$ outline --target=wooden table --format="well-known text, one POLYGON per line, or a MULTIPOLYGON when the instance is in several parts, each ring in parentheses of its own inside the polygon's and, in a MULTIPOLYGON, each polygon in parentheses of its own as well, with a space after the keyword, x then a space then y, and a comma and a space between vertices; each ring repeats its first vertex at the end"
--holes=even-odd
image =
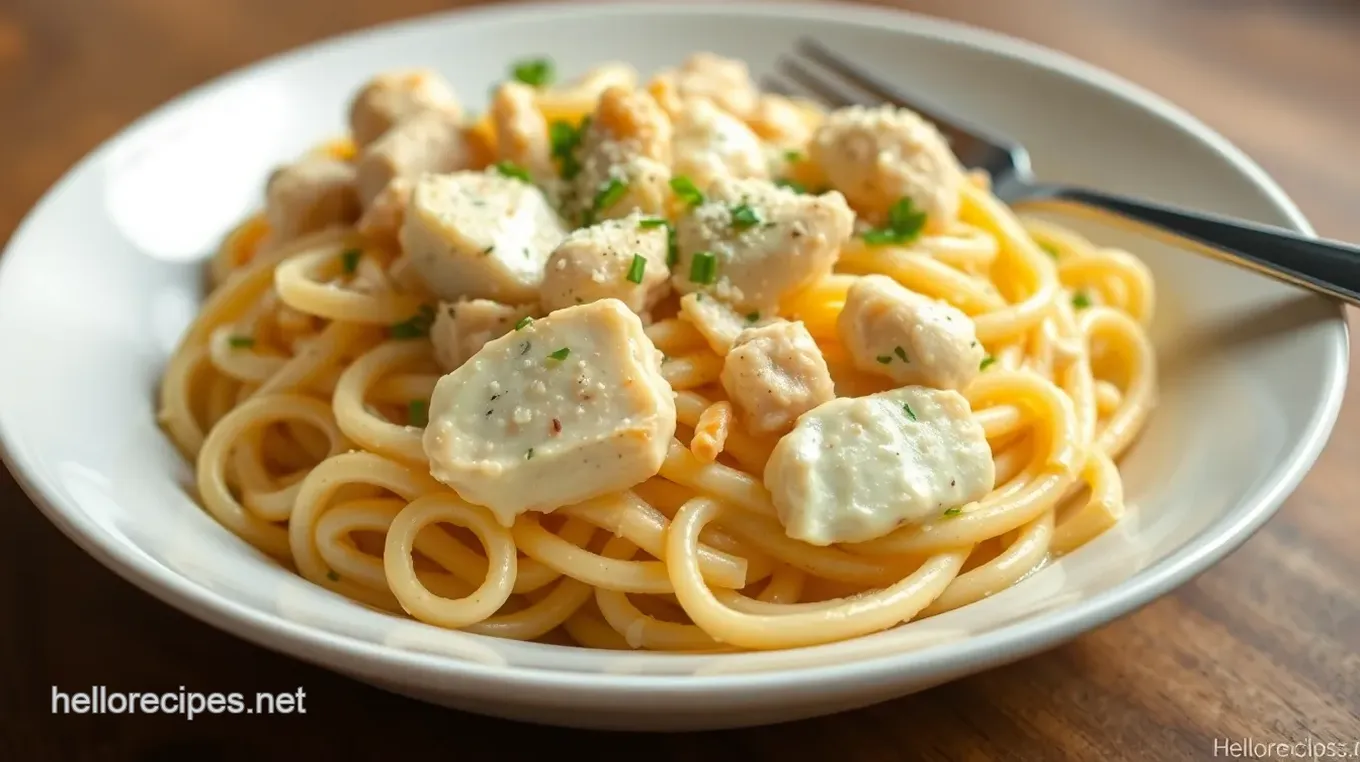
MULTIPOLYGON (((873 709, 780 727, 671 737, 587 733, 520 725, 447 711, 393 696, 231 638, 157 602, 86 557, 42 518, 5 471, 0 476, 0 760, 400 759, 429 744, 453 756, 493 741, 499 758, 531 743, 677 759, 705 756, 969 759, 1212 759, 1215 739, 1360 741, 1360 390, 1354 382, 1334 436, 1313 472, 1267 527, 1215 569, 1133 615, 1038 657, 873 709), (49 708, 53 685, 69 690, 100 684, 119 690, 305 690, 307 714, 271 717, 53 716, 49 708)), ((1360 42, 1360 6, 1352 0, 1010 0, 913 0, 896 4, 1033 39, 1102 65, 1184 105, 1257 158, 1300 204, 1322 235, 1360 241, 1360 42)), ((104 0, 5 0, 0 9, 0 234, 7 237, 39 195, 77 159, 140 114, 188 87, 274 52, 373 23, 459 4, 432 0, 104 0)))

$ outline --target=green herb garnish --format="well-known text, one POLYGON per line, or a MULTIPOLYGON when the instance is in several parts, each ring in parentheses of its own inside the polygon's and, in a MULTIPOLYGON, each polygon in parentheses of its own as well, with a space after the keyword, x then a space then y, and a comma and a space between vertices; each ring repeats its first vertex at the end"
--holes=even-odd
POLYGON ((683 175, 677 175, 670 180, 670 186, 675 196, 689 208, 693 208, 703 203, 705 199, 704 195, 695 185, 691 179, 683 175))
POLYGON ((587 214, 585 224, 588 226, 594 224, 599 214, 616 204, 627 193, 628 184, 620 178, 614 177, 598 190, 592 202, 591 208, 587 214))
POLYGON ((645 229, 649 229, 659 227, 668 226, 669 224, 667 219, 656 217, 650 217, 648 218, 643 218, 638 221, 638 227, 645 229))
POLYGON ((542 87, 551 84, 555 77, 555 70, 552 60, 548 58, 523 59, 514 63, 511 69, 513 78, 525 84, 535 87, 542 87))
POLYGON ((761 222, 759 214, 751 207, 747 204, 743 203, 732 208, 731 212, 732 226, 738 230, 745 230, 758 224, 761 222))
POLYGON ((228 343, 233 348, 248 348, 254 346, 256 340, 252 337, 235 335, 228 338, 228 343))
POLYGON ((575 155, 576 148, 579 144, 589 122, 588 117, 578 128, 566 122, 556 121, 550 125, 549 130, 552 157, 559 161, 561 177, 566 180, 570 180, 576 177, 580 170, 580 164, 575 155))
POLYGON ((901 244, 910 242, 918 237, 925 224, 927 217, 926 212, 918 211, 909 197, 903 197, 897 201, 889 211, 889 219, 886 226, 869 230, 861 235, 862 240, 871 245, 901 244))
POLYGON ((882 355, 875 357, 878 363, 886 365, 891 363, 892 359, 891 355, 882 355))
POLYGON ((434 321, 435 315, 435 309, 428 305, 422 305, 415 316, 389 327, 389 335, 396 339, 410 339, 428 336, 430 328, 434 321))
POLYGON ((808 193, 806 186, 795 180, 787 178, 780 178, 775 181, 775 186, 786 188, 800 194, 804 194, 808 193))
POLYGON ((908 403, 903 404, 904 411, 910 420, 914 421, 918 420, 916 415, 908 403))
POLYGON ((532 324, 534 318, 526 315, 517 322, 514 327, 516 331, 520 330, 532 324))
POLYGON ((421 400, 411 400, 408 404, 408 425, 415 427, 425 427, 428 423, 428 405, 427 401, 421 400))
POLYGON ((798 150, 786 150, 783 155, 785 161, 789 163, 796 163, 802 161, 804 157, 803 153, 798 150))
POLYGON ((570 348, 563 347, 549 354, 550 358, 557 361, 563 361, 570 355, 570 348))
POLYGON ((996 362, 996 358, 989 355, 983 359, 980 363, 979 370, 984 371, 991 365, 996 362))
POLYGON ((759 312, 751 312, 746 315, 745 319, 748 324, 753 324, 759 321, 761 316, 759 312))
POLYGON ((361 258, 361 251, 357 249, 349 249, 342 252, 341 257, 342 266, 345 273, 350 274, 354 274, 361 258))
POLYGON ((532 179, 527 170, 511 161, 500 161, 495 165, 495 169, 503 176, 508 178, 520 180, 526 183, 532 184, 532 179))
POLYGON ((716 279, 717 261, 716 255, 708 252, 699 252, 694 255, 690 269, 689 278, 691 282, 706 285, 714 283, 716 279))
POLYGON ((1051 257, 1055 259, 1059 258, 1059 250, 1050 243, 1042 242, 1038 244, 1043 251, 1044 251, 1051 257))
POLYGON ((962 508, 958 506, 947 509, 944 513, 944 517, 955 517, 962 514, 962 508))
POLYGON ((679 259, 678 241, 675 226, 667 224, 667 265, 668 269, 673 268, 679 259))
POLYGON ((531 460, 534 455, 534 448, 530 447, 527 451, 525 457, 526 460, 531 460))
POLYGON ((896 346, 894 350, 894 354, 905 363, 909 362, 909 361, 904 350, 901 346, 896 346))
POLYGON ((327 575, 327 579, 333 582, 337 582, 340 580, 340 576, 333 570, 328 570, 327 575))
POLYGON ((644 276, 647 260, 639 254, 635 253, 627 275, 627 280, 636 284, 641 284, 644 276))
POLYGON ((1072 303, 1073 307, 1080 310, 1090 307, 1092 303, 1088 295, 1084 292, 1077 292, 1072 298, 1072 303))

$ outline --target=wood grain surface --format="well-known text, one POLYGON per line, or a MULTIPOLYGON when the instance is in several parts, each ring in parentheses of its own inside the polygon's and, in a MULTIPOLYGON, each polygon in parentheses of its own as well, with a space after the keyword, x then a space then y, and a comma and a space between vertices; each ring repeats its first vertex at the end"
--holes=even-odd
MULTIPOLYGON (((485 719, 399 698, 231 638, 152 599, 85 556, 40 515, 6 472, 0 470, 0 760, 111 760, 400 759, 425 751, 456 760, 491 752, 496 759, 529 756, 540 743, 556 751, 638 758, 1034 759, 1161 760, 1215 758, 1215 739, 1274 741, 1360 741, 1360 389, 1353 380, 1335 435, 1315 468, 1273 521, 1222 564, 1145 609, 1043 655, 895 702, 830 718, 760 729, 663 737, 566 731, 485 719), (73 690, 100 684, 119 690, 307 690, 306 715, 184 718, 52 715, 52 686, 73 690)), ((893 5, 969 22, 1046 44, 1108 68, 1181 104, 1242 147, 1274 174, 1324 236, 1360 241, 1360 5, 1353 0, 901 0, 893 5)), ((136 117, 182 91, 249 61, 350 29, 460 4, 435 0, 0 0, 0 239, 7 238, 36 199, 80 157, 136 117)))

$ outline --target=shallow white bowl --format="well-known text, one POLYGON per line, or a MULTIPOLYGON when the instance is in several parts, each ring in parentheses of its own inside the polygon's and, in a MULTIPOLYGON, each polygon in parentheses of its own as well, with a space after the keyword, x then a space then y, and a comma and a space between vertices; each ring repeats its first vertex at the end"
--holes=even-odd
POLYGON ((995 34, 899 13, 839 6, 722 4, 523 6, 442 15, 359 33, 263 62, 186 95, 135 124, 82 161, 43 199, 17 232, 0 264, 0 437, 10 468, 51 521, 103 564, 166 602, 240 637, 404 694, 478 712, 564 725, 640 729, 714 728, 781 721, 868 705, 1035 653, 1128 612, 1194 576, 1237 546, 1271 515, 1318 455, 1336 418, 1347 370, 1346 325, 1338 306, 1214 262, 1108 230, 1086 228, 1088 234, 1146 257, 1161 289, 1154 335, 1161 357, 1162 405, 1125 465, 1132 514, 1116 529, 1028 580, 983 602, 892 631, 840 644, 769 654, 694 656, 591 652, 448 632, 366 610, 285 572, 218 525, 185 496, 190 471, 155 426, 153 393, 162 365, 199 301, 200 261, 232 223, 257 205, 267 170, 341 129, 344 102, 360 82, 378 70, 409 64, 437 65, 475 105, 512 58, 549 53, 569 75, 607 57, 631 61, 647 72, 704 48, 744 58, 761 72, 800 35, 814 35, 980 121, 993 124, 1029 144, 1039 176, 1184 203, 1303 230, 1307 223, 1276 185, 1249 159, 1194 119, 1134 86, 1069 58, 995 34))

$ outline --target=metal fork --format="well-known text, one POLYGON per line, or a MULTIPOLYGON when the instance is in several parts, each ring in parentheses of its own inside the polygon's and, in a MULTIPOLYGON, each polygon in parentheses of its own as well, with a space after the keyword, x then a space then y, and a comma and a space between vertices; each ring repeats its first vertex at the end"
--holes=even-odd
POLYGON ((772 91, 812 98, 832 107, 885 102, 909 108, 937 125, 964 166, 988 172, 994 195, 1009 204, 1065 208, 1069 211, 1107 213, 1138 224, 1182 247, 1360 306, 1360 246, 1306 236, 1283 228, 1122 196, 1093 189, 1037 182, 1032 174, 1028 153, 1022 144, 965 120, 859 66, 814 40, 802 39, 794 52, 778 59, 778 74, 764 78, 763 85, 772 91))

